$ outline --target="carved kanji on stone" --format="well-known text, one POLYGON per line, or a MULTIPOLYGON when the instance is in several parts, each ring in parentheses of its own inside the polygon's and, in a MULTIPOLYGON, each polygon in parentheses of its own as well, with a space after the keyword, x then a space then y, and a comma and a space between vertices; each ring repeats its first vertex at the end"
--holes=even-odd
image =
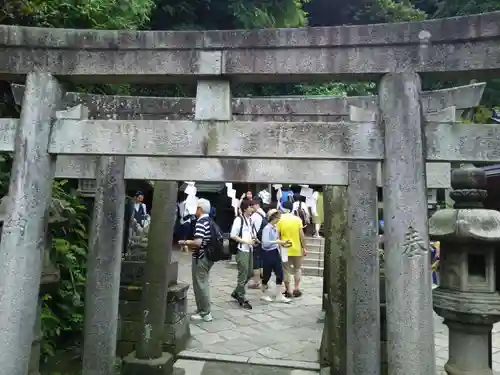
POLYGON ((410 258, 417 257, 425 255, 428 250, 425 242, 419 234, 417 230, 410 226, 406 235, 405 236, 405 241, 403 245, 404 247, 403 254, 410 258))

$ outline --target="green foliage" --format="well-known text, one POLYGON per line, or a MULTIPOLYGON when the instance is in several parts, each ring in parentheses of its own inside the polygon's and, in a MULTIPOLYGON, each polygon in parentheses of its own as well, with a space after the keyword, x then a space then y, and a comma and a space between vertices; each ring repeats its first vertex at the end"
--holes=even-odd
POLYGON ((131 1, 109 0, 33 0, 27 1, 19 1, 20 5, 16 8, 21 11, 21 15, 15 15, 30 19, 32 23, 38 26, 51 27, 80 28, 107 29, 135 29, 140 27, 149 20, 149 16, 154 4, 153 0, 135 0, 131 1))
POLYGON ((440 1, 436 1, 436 11, 432 15, 433 18, 439 18, 461 16, 500 10, 500 0, 442 0, 440 1))
POLYGON ((364 20, 364 22, 380 23, 383 22, 400 22, 418 20, 422 20, 426 18, 426 12, 416 8, 410 0, 371 0, 365 2, 364 6, 357 11, 354 18, 358 20, 364 20))
POLYGON ((83 201, 74 190, 68 188, 66 180, 53 182, 52 200, 49 223, 49 231, 52 238, 52 246, 50 250, 50 258, 52 262, 59 270, 61 278, 54 292, 44 294, 42 310, 43 354, 52 355, 58 343, 64 342, 66 346, 79 339, 79 334, 83 327, 83 318, 87 247, 88 242, 87 227, 88 220, 87 209, 83 201))

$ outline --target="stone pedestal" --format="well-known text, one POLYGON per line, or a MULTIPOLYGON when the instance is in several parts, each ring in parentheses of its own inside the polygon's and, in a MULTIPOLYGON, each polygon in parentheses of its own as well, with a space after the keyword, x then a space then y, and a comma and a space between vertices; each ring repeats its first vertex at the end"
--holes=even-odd
POLYGON ((138 359, 135 353, 133 352, 123 359, 121 374, 124 375, 171 375, 173 372, 174 356, 168 353, 163 353, 159 358, 151 359, 138 359))
POLYGON ((449 359, 445 366, 445 371, 451 375, 463 375, 467 374, 474 375, 492 375, 493 372, 489 365, 489 353, 491 349, 489 342, 489 336, 493 327, 493 323, 489 324, 471 324, 445 319, 444 323, 449 327, 449 359))
MULTIPOLYGON (((140 315, 142 310, 140 305, 142 294, 142 289, 141 287, 145 269, 145 261, 140 259, 144 256, 137 256, 132 260, 126 260, 122 262, 119 313, 117 356, 124 357, 128 355, 135 350, 141 330, 142 317, 140 315)), ((187 314, 187 292, 189 288, 189 284, 177 283, 178 263, 173 261, 167 274, 171 276, 169 282, 169 286, 167 298, 167 310, 165 316, 164 339, 163 347, 164 351, 174 354, 178 353, 186 348, 190 335, 189 318, 187 314)))
POLYGON ((500 240, 500 215, 498 211, 484 209, 483 202, 487 195, 486 186, 486 175, 484 171, 470 165, 452 172, 451 183, 454 190, 449 194, 455 202, 453 208, 436 211, 429 221, 429 229, 432 239, 441 241, 441 252, 440 256, 441 278, 438 288, 433 290, 433 303, 435 312, 443 318, 449 329, 449 357, 444 370, 450 375, 493 375, 490 362, 492 348, 490 338, 493 324, 500 320, 500 297, 498 293, 498 258, 496 245, 500 240))

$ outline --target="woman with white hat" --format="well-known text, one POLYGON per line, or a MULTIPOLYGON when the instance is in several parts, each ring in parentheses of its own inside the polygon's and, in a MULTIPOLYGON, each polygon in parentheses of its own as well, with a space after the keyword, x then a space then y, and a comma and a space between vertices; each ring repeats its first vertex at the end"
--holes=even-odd
POLYGON ((261 299, 268 302, 272 302, 273 300, 268 293, 269 288, 268 283, 273 271, 276 278, 276 285, 274 293, 274 301, 279 302, 288 303, 292 300, 285 297, 282 293, 283 286, 282 286, 284 278, 280 246, 285 247, 290 246, 289 241, 285 241, 279 240, 278 232, 276 226, 277 222, 279 221, 280 215, 279 211, 275 209, 271 209, 267 214, 268 223, 264 228, 262 234, 262 252, 261 254, 263 270, 262 289, 262 295, 261 299))

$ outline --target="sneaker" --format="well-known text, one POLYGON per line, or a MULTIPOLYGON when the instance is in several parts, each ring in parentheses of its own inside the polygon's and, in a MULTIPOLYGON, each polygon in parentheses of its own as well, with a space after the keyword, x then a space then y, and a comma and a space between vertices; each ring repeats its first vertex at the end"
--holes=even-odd
POLYGON ((276 286, 275 297, 275 301, 277 302, 286 303, 290 303, 291 301, 291 299, 287 298, 281 291, 281 286, 279 285, 276 286))
POLYGON ((252 309, 252 305, 250 304, 248 300, 242 300, 244 301, 240 302, 241 307, 245 309, 252 309))
POLYGON ((293 293, 293 297, 297 298, 302 296, 302 292, 301 291, 297 289, 298 290, 294 290, 293 293))
POLYGON ((195 314, 191 316, 191 320, 195 321, 199 321, 210 322, 213 320, 211 313, 204 315, 199 314, 195 314))
POLYGON ((273 301, 271 297, 265 292, 267 292, 269 288, 268 285, 266 285, 262 284, 261 289, 262 293, 262 297, 261 295, 260 299, 267 302, 271 302, 273 301))
POLYGON ((292 300, 286 297, 282 294, 281 293, 276 296, 275 302, 286 303, 291 303, 292 300))

